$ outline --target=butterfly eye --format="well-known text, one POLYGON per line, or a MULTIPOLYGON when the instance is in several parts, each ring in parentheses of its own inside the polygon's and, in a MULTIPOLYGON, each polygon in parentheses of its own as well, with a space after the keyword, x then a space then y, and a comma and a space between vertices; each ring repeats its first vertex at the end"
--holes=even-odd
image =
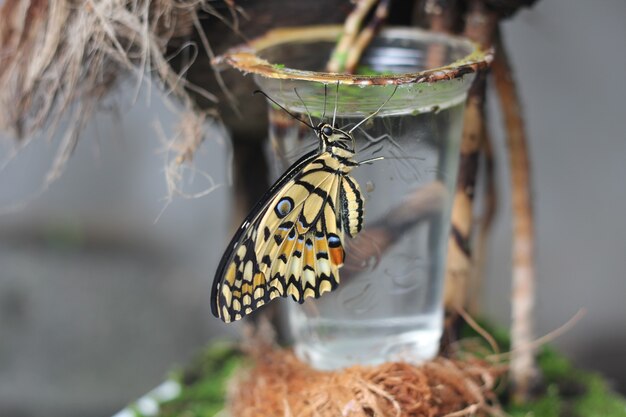
POLYGON ((322 130, 322 133, 326 136, 328 137, 332 135, 333 134, 333 130, 330 126, 326 125, 322 130))

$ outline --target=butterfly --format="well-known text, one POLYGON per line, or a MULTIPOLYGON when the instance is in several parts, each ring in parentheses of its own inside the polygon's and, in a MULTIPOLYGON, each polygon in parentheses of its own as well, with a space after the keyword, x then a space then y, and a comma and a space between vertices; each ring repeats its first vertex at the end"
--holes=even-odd
POLYGON ((228 246, 218 266, 214 280, 211 298, 211 313, 226 323, 238 320, 277 297, 290 297, 300 304, 308 298, 316 298, 337 288, 340 279, 339 272, 345 258, 344 235, 354 238, 363 228, 364 204, 359 185, 350 173, 356 167, 382 157, 360 162, 355 161, 355 141, 352 133, 357 127, 377 113, 391 97, 374 113, 365 118, 348 132, 336 127, 334 114, 332 124, 323 121, 315 126, 309 115, 310 124, 301 120, 263 93, 266 97, 292 116, 314 130, 319 141, 319 148, 307 154, 294 163, 264 195, 243 222, 228 246))

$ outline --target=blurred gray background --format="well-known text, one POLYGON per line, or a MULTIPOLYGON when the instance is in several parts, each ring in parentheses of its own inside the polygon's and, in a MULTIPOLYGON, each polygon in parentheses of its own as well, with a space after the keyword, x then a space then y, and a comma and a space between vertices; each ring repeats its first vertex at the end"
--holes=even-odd
MULTIPOLYGON (((63 176, 45 192, 14 213, 0 215, 0 416, 107 416, 158 384, 172 367, 182 364, 212 338, 236 333, 236 326, 227 327, 210 316, 209 295, 214 270, 229 233, 228 216, 231 209, 228 140, 216 128, 206 125, 210 137, 196 157, 196 167, 211 174, 219 189, 200 199, 175 199, 155 222, 165 205, 164 144, 152 126, 158 119, 167 133, 176 118, 154 91, 131 104, 132 87, 119 89, 87 128, 63 176)), ((537 234, 537 335, 543 335, 561 326, 582 307, 588 313, 572 330, 553 342, 580 365, 602 371, 626 394, 626 220, 626 112, 622 103, 626 96, 626 23, 626 3, 620 0, 597 2, 542 0, 534 9, 521 12, 504 30, 521 91, 531 143, 537 234)), ((490 240, 484 303, 487 316, 506 326, 509 316, 511 219, 506 165, 499 164, 500 209, 490 240)), ((0 208, 31 197, 38 190, 49 167, 58 142, 38 137, 0 172, 0 208)), ((498 143, 499 161, 506 161, 501 127, 496 119, 492 130, 498 143)), ((211 185, 203 175, 190 175, 189 190, 201 190, 211 185)), ((0 157, 10 155, 10 141, 1 140, 0 157)), ((497 116, 493 95, 489 110, 497 116)))

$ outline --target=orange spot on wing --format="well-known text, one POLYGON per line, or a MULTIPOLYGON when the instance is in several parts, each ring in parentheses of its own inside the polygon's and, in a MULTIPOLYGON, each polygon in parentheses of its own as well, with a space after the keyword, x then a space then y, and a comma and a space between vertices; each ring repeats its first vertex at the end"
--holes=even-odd
POLYGON ((335 248, 331 248, 329 249, 331 262, 338 267, 342 266, 343 265, 344 257, 344 252, 343 248, 339 247, 335 248))
POLYGON ((315 241, 314 246, 317 253, 324 252, 326 252, 327 244, 325 240, 326 239, 315 239, 315 241))
POLYGON ((291 255, 294 247, 296 243, 296 239, 291 240, 287 239, 286 241, 280 249, 280 250, 277 256, 279 256, 283 253, 288 259, 291 255))

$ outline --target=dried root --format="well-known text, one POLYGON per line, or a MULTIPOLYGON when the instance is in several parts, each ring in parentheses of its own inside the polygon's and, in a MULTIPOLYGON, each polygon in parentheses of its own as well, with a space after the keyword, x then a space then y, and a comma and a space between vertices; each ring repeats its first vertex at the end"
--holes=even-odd
POLYGON ((419 366, 401 362, 387 363, 374 367, 356 366, 333 372, 318 371, 299 361, 290 350, 263 349, 257 356, 255 367, 238 377, 231 386, 229 397, 229 406, 232 417, 256 417, 262 415, 266 417, 334 417, 338 416, 355 417, 389 416, 398 417, 418 417, 499 415, 493 390, 496 379, 505 370, 478 359, 455 360, 439 358, 419 366))
MULTIPOLYGON (((165 55, 168 42, 173 38, 189 36, 194 28, 199 10, 215 13, 207 0, 88 0, 82 2, 67 0, 6 0, 0 7, 0 106, 0 131, 9 131, 22 140, 17 146, 24 147, 34 134, 43 130, 52 137, 61 119, 69 121, 64 126, 56 157, 42 186, 42 191, 62 173, 67 161, 77 144, 80 131, 99 103, 121 77, 130 76, 136 79, 136 98, 141 87, 148 81, 157 82, 163 89, 182 102, 187 112, 192 111, 193 104, 185 89, 197 89, 171 68, 165 55)), ((202 130, 193 130, 194 138, 183 138, 184 143, 197 143, 201 141, 202 130)), ((183 43, 182 49, 189 48, 196 54, 201 49, 189 43, 183 43)), ((184 153, 178 156, 180 160, 190 160, 190 155, 184 153)), ((216 97, 206 91, 204 96, 215 102, 216 97)))

